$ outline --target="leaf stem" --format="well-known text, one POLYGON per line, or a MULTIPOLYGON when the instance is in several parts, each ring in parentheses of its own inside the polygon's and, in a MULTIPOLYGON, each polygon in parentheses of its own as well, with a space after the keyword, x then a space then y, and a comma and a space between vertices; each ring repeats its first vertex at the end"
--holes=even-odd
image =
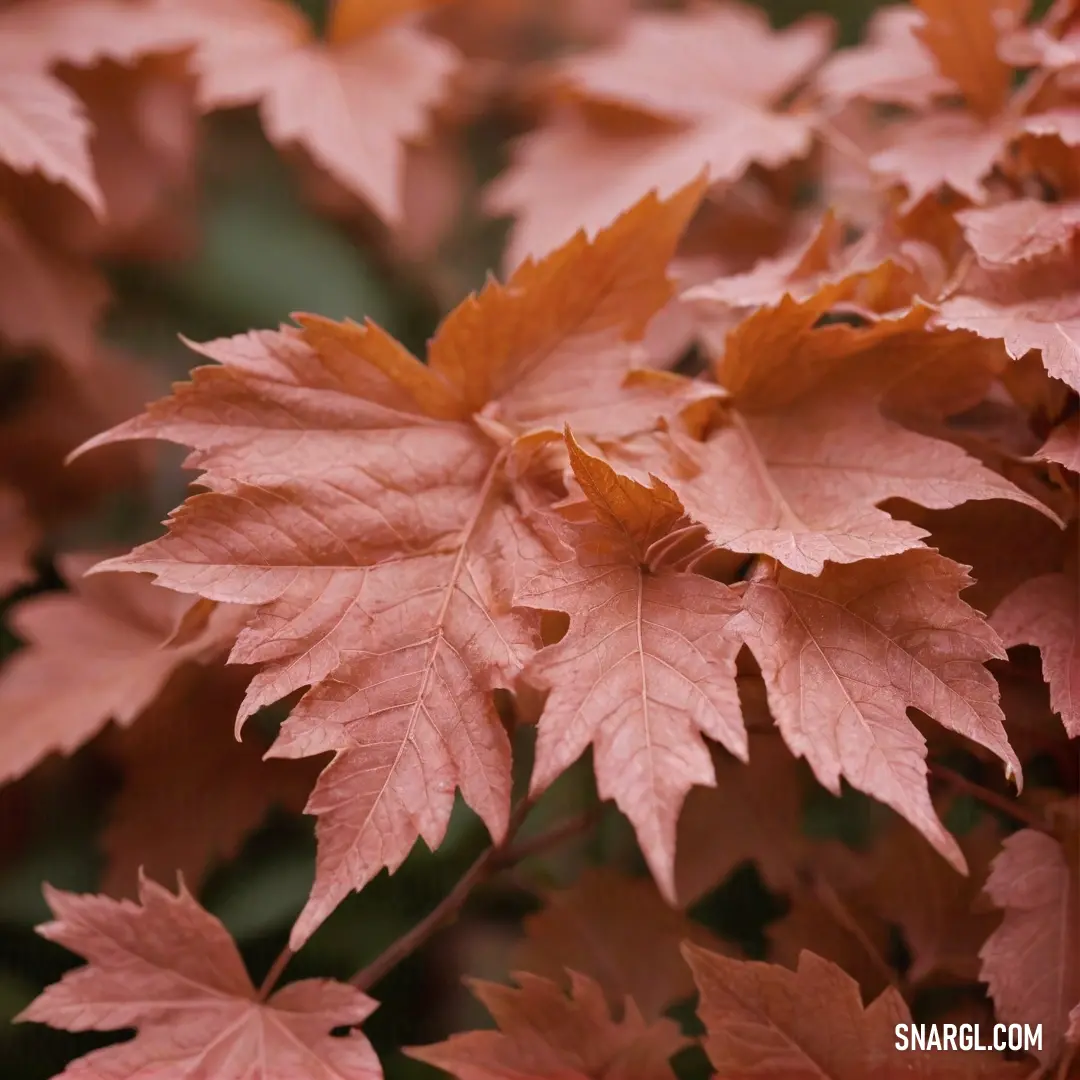
POLYGON ((475 887, 496 873, 588 829, 600 811, 599 807, 555 826, 546 832, 513 846, 513 839, 534 804, 527 798, 521 801, 512 813, 506 836, 500 844, 490 846, 473 863, 453 888, 427 916, 395 941, 369 964, 350 979, 350 984, 364 991, 376 984, 394 968, 424 944, 437 931, 456 916, 475 887))
POLYGON ((987 806, 1004 814, 1032 829, 1049 834, 1051 831, 1045 821, 1038 815, 1022 805, 969 779, 961 774, 946 766, 936 763, 931 763, 931 771, 933 775, 958 791, 972 796, 987 806))
POLYGON ((499 860, 499 868, 510 867, 526 859, 545 852, 567 840, 583 834, 599 821, 603 810, 602 804, 598 804, 586 811, 566 820, 535 836, 524 839, 505 851, 499 860))
POLYGON ((276 984, 287 965, 295 954, 287 944, 276 958, 264 978, 258 990, 257 1000, 261 1002, 265 1001, 276 984))

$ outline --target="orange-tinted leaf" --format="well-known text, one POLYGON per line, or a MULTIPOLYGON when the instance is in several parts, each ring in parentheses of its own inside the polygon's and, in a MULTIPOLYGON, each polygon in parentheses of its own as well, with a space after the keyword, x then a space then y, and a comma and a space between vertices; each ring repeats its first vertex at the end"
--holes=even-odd
POLYGON ((83 956, 88 962, 50 986, 16 1018, 74 1031, 138 1027, 136 1038, 90 1052, 64 1070, 72 1080, 134 1080, 152 1075, 157 1080, 187 1080, 196 1075, 258 1075, 264 1080, 293 1080, 300 1075, 316 1080, 378 1080, 383 1072, 368 1040, 356 1030, 343 1037, 331 1037, 333 1027, 360 1025, 377 1004, 354 987, 324 979, 308 979, 289 984, 260 1001, 235 944, 219 920, 202 909, 182 885, 177 896, 145 877, 139 882, 139 902, 70 893, 46 885, 46 896, 55 918, 37 929, 41 935, 83 956))
POLYGON ((970 109, 985 117, 993 116, 1005 105, 1011 86, 1011 69, 998 55, 998 41, 1021 22, 1029 6, 1029 0, 991 0, 973 5, 964 0, 914 0, 928 21, 915 32, 935 56, 939 71, 958 85, 970 109))
POLYGON ((917 9, 902 5, 888 5, 875 11, 868 25, 865 41, 858 46, 840 51, 827 60, 815 78, 815 85, 829 102, 841 105, 860 97, 876 102, 903 105, 914 108, 929 106, 935 99, 957 92, 956 83, 939 70, 933 56, 920 38, 919 29, 925 26, 925 19, 917 9))
POLYGON ((138 437, 162 437, 196 447, 187 464, 205 469, 200 481, 205 488, 173 514, 168 535, 104 566, 155 573, 162 584, 212 600, 259 606, 230 656, 233 662, 262 665, 242 706, 239 719, 303 686, 312 687, 283 727, 272 755, 293 758, 335 751, 306 808, 320 817, 316 886, 292 936, 296 948, 347 893, 386 867, 396 869, 420 836, 434 849, 444 836, 457 787, 497 839, 506 829, 510 789, 510 746, 491 697, 496 688, 510 688, 539 642, 539 615, 513 608, 514 587, 552 562, 548 539, 534 509, 527 463, 517 461, 513 426, 563 424, 561 410, 587 406, 605 431, 625 404, 639 427, 651 428, 670 406, 670 395, 646 393, 629 372, 629 357, 601 367, 586 396, 560 396, 547 368, 561 375, 579 365, 585 341, 613 349, 667 299, 666 263, 701 192, 696 184, 665 203, 650 196, 590 243, 580 237, 542 263, 524 267, 508 286, 491 285, 449 317, 432 342, 426 366, 379 328, 303 317, 304 329, 247 335, 201 347, 222 366, 201 368, 169 398, 87 446, 138 437))
POLYGON ((714 543, 738 552, 768 554, 801 573, 819 573, 827 560, 844 563, 893 554, 918 546, 924 531, 878 508, 888 498, 902 498, 932 508, 946 508, 971 500, 1010 498, 1049 513, 1041 503, 952 444, 913 431, 883 414, 892 396, 915 397, 906 387, 917 387, 924 401, 934 402, 931 380, 940 380, 941 409, 947 414, 956 410, 947 398, 989 375, 1000 360, 969 336, 930 336, 924 328, 928 312, 916 309, 898 319, 882 319, 862 329, 840 326, 813 328, 843 287, 834 284, 799 304, 787 296, 776 307, 759 309, 728 335, 724 355, 717 365, 717 380, 732 393, 731 402, 720 405, 703 440, 679 438, 674 452, 649 464, 678 494, 691 517, 707 526, 714 543))
POLYGON ((472 982, 471 989, 495 1019, 499 1030, 455 1034, 443 1043, 406 1049, 409 1056, 447 1071, 460 1080, 516 1080, 525 1076, 542 1080, 583 1080, 601 1075, 609 1080, 675 1080, 668 1059, 687 1043, 674 1022, 665 1018, 648 1023, 630 998, 620 1021, 613 1021, 601 987, 586 976, 570 973, 571 997, 567 997, 558 983, 524 973, 514 975, 520 989, 484 982, 472 982))

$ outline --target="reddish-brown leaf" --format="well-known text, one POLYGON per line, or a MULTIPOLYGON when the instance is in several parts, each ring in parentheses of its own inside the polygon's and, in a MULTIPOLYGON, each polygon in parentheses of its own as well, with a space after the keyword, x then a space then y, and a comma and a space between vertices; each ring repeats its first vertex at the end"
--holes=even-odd
POLYGON ((68 258, 42 245, 0 207, 0 341, 16 349, 45 348, 79 368, 89 366, 94 355, 96 325, 109 296, 109 289, 103 277, 89 265, 68 258))
POLYGON ((737 628, 761 665, 771 709, 791 750, 808 761, 820 784, 839 795, 841 778, 904 815, 961 873, 966 869, 962 851, 937 817, 926 787, 925 741, 907 716, 907 708, 917 708, 950 729, 993 751, 1020 780, 1020 764, 1006 737, 996 681, 982 663, 1005 653, 995 632, 957 595, 970 581, 963 568, 930 551, 913 551, 895 556, 828 568, 815 579, 783 569, 748 583, 737 628))
POLYGON ((1065 572, 1044 574, 1025 580, 994 609, 991 621, 1006 647, 1027 644, 1037 646, 1041 652, 1043 675, 1050 688, 1051 707, 1059 714, 1069 737, 1080 736, 1080 587, 1075 570, 1071 565, 1065 572))
POLYGON ((819 573, 827 561, 845 563, 897 553, 919 546, 924 530, 892 517, 877 505, 890 498, 902 498, 934 509, 955 506, 970 500, 1010 498, 1049 513, 1041 503, 952 444, 911 430, 883 413, 891 399, 921 399, 946 415, 970 404, 971 385, 985 384, 1002 359, 968 335, 933 335, 924 330, 929 311, 917 308, 898 318, 883 318, 860 330, 846 326, 814 327, 848 286, 842 283, 825 287, 803 303, 786 296, 776 307, 759 309, 729 334, 715 376, 731 397, 717 406, 702 439, 688 439, 676 433, 674 446, 647 465, 675 489, 689 515, 706 526, 714 543, 734 551, 766 554, 803 573, 819 573))
POLYGON ((512 214, 518 219, 507 256, 508 264, 551 250, 580 227, 595 230, 653 187, 668 194, 707 169, 712 182, 736 180, 754 162, 774 168, 809 152, 812 140, 811 115, 783 112, 781 100, 808 75, 830 45, 831 26, 824 18, 809 18, 781 32, 773 31, 762 13, 743 4, 725 3, 682 13, 653 12, 634 15, 614 44, 562 62, 558 81, 584 102, 615 110, 616 124, 590 121, 596 109, 556 111, 550 123, 522 139, 513 164, 487 191, 487 206, 492 213, 512 214), (562 198, 565 190, 574 190, 573 200, 562 198))
POLYGON ((675 903, 674 869, 676 825, 683 802, 692 785, 714 785, 715 776, 702 733, 716 740, 741 759, 746 759, 746 739, 735 682, 735 655, 740 647, 727 628, 740 606, 735 594, 723 584, 664 567, 659 548, 690 525, 673 491, 657 479, 650 488, 617 473, 606 462, 587 454, 566 434, 574 475, 594 510, 594 520, 567 528, 572 557, 520 585, 514 599, 519 605, 568 612, 571 626, 563 640, 540 651, 527 667, 524 679, 550 692, 540 720, 531 790, 542 791, 592 744, 598 791, 602 798, 613 798, 635 827, 641 849, 666 900, 675 903))
POLYGON ((1061 1052, 1070 1020, 1070 1012, 1080 1004, 1080 870, 1074 825, 1070 843, 1063 844, 1052 836, 1027 828, 1005 839, 1002 852, 995 858, 985 888, 993 903, 1006 911, 1001 925, 987 940, 979 954, 982 964, 979 977, 988 984, 1000 1020, 1006 1023, 1043 1024, 1042 1047, 1035 1053, 1044 1064, 1050 1064, 1061 1052))
POLYGON ((255 334, 203 347, 222 366, 201 368, 172 397, 88 445, 151 435, 196 447, 187 464, 202 467, 205 488, 172 515, 169 534, 106 566, 156 573, 161 584, 208 599, 259 606, 230 656, 233 662, 262 664, 241 710, 241 718, 305 685, 313 687, 283 727, 272 754, 292 758, 335 751, 307 806, 320 817, 317 877, 312 898, 293 931, 296 948, 344 896, 386 867, 397 868, 420 836, 434 849, 443 839, 457 786, 497 839, 506 828, 510 789, 509 744, 490 691, 509 686, 538 644, 538 616, 512 608, 514 587, 552 559, 536 523, 526 465, 510 439, 573 419, 588 433, 650 428, 671 405, 671 387, 692 384, 660 373, 629 374, 630 354, 620 338, 639 331, 671 294, 664 269, 703 189, 699 181, 665 202, 647 197, 591 243, 581 236, 539 264, 525 263, 506 286, 493 282, 449 316, 431 343, 427 366, 378 328, 303 316, 304 331, 255 334), (607 358, 591 368, 581 362, 589 347, 607 358))
MULTIPOLYGON (((20 603, 11 614, 11 628, 29 643, 0 669, 0 780, 7 781, 23 775, 51 752, 70 754, 112 720, 123 726, 132 725, 157 696, 175 670, 188 660, 223 652, 229 643, 212 630, 181 648, 163 648, 176 620, 188 603, 181 595, 152 586, 145 577, 126 575, 84 578, 80 576, 95 560, 94 556, 64 557, 59 565, 74 592, 39 594, 20 603)), ((233 613, 221 612, 226 623, 233 613)))
MULTIPOLYGON (((459 65, 458 55, 450 45, 400 18, 371 25, 347 15, 334 20, 328 41, 317 40, 307 19, 287 0, 231 0, 226 6, 211 0, 170 0, 198 37, 194 63, 200 78, 200 100, 207 110, 259 103, 267 137, 281 146, 298 143, 339 182, 368 202, 383 219, 395 224, 401 221, 405 144, 424 136, 430 110, 447 93, 449 81, 459 65)), ((385 14, 407 14, 410 4, 383 4, 385 14)))
POLYGON ((1031 1072, 1026 1066, 1004 1062, 1000 1057, 954 1050, 897 1052, 895 1026, 912 1021, 907 1006, 897 990, 888 989, 867 1007, 862 1006, 858 985, 838 967, 804 950, 796 972, 771 964, 732 960, 688 944, 684 950, 700 992, 699 1014, 706 1027, 705 1050, 721 1076, 735 1080, 866 1080, 867 1076, 887 1080, 915 1077, 925 1080, 1017 1080, 1031 1072))
POLYGON ((1030 350, 1039 350, 1048 373, 1075 388, 1080 387, 1080 282, 1072 258, 1066 255, 1059 258, 1047 257, 995 273, 985 273, 971 290, 954 296, 940 304, 936 321, 941 325, 971 330, 983 337, 1002 340, 1011 358, 1020 359, 1030 350))
POLYGON ((180 873, 196 895, 206 874, 219 863, 232 858, 245 840, 275 805, 300 814, 318 771, 299 763, 262 760, 269 743, 250 731, 242 744, 234 738, 234 721, 251 673, 241 669, 210 665, 185 669, 131 727, 118 732, 109 753, 124 772, 123 784, 111 805, 101 842, 106 858, 100 890, 113 897, 136 896, 140 868, 153 880, 166 880, 180 873))
POLYGON ((568 985, 568 972, 576 972, 595 980, 602 987, 612 1008, 619 1009, 627 998, 632 999, 647 1021, 657 1019, 669 1006, 693 993, 693 980, 680 952, 681 943, 688 940, 714 951, 722 951, 718 941, 705 928, 669 906, 648 878, 630 878, 603 867, 587 870, 571 888, 546 892, 544 910, 524 920, 525 940, 515 952, 513 967, 568 985))
POLYGON ((1021 199, 986 208, 974 208, 959 212, 956 216, 963 228, 965 237, 981 263, 988 268, 1000 268, 1047 255, 1066 248, 1080 227, 1080 202, 1047 203, 1036 199, 1021 199))
POLYGON ((1000 850, 1000 833, 993 820, 985 816, 976 827, 956 837, 970 869, 966 878, 945 862, 907 822, 890 815, 890 822, 876 837, 867 854, 834 844, 819 844, 806 860, 807 878, 794 889, 790 913, 768 930, 774 948, 769 957, 794 967, 800 950, 805 948, 840 965, 865 987, 881 988, 897 976, 887 968, 892 928, 900 927, 911 960, 903 975, 909 984, 917 984, 936 974, 972 982, 978 978, 977 950, 1000 919, 985 902, 977 902, 992 857, 1000 850))
POLYGON ((289 984, 262 1001, 249 978, 235 944, 220 921, 203 909, 181 884, 178 895, 143 877, 139 884, 139 902, 70 893, 45 885, 54 920, 37 928, 41 935, 83 956, 88 962, 50 986, 16 1017, 74 1031, 138 1028, 136 1038, 94 1051, 70 1064, 63 1075, 71 1080, 188 1080, 195 1076, 257 1076, 262 1080, 378 1080, 383 1072, 368 1040, 355 1029, 340 1037, 330 1036, 332 1028, 359 1025, 377 1005, 355 987, 325 979, 307 979, 289 984))
POLYGON ((586 1080, 601 1076, 608 1080, 675 1080, 668 1059, 688 1043, 674 1022, 666 1018, 647 1023, 632 1000, 627 999, 621 1021, 613 1021, 601 987, 588 977, 570 972, 571 995, 567 997, 558 983, 526 973, 514 974, 520 989, 480 981, 471 982, 471 989, 495 1019, 499 1030, 455 1034, 443 1043, 406 1049, 408 1056, 445 1070, 460 1080, 519 1080, 524 1076, 540 1080, 586 1080))
POLYGON ((815 845, 802 831, 803 807, 808 770, 776 736, 760 678, 739 678, 740 700, 749 727, 748 762, 717 752, 713 756, 718 781, 715 787, 695 787, 688 797, 678 825, 676 881, 678 899, 683 906, 693 904, 744 861, 753 859, 767 885, 780 892, 790 891, 815 845))

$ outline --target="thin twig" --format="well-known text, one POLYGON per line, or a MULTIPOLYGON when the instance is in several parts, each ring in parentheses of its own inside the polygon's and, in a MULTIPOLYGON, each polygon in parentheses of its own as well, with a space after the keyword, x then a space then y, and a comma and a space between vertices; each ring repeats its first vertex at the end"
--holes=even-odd
POLYGON ((597 822, 603 811, 602 804, 598 804, 592 808, 549 829, 535 836, 524 839, 504 852, 499 859, 499 868, 503 869, 514 865, 530 857, 543 853, 567 840, 587 832, 597 822))
POLYGON ((1046 833, 1052 832, 1045 821, 1039 816, 1020 804, 971 780, 950 768, 934 762, 930 767, 933 775, 947 783, 956 790, 970 795, 986 805, 1033 829, 1046 833))
POLYGON ((837 923, 857 941, 872 965, 891 987, 900 989, 896 972, 885 959, 831 884, 818 874, 809 873, 803 876, 807 888, 837 923))
POLYGON ((455 916, 463 906, 474 888, 498 869, 501 859, 533 805, 529 799, 523 799, 512 812, 505 839, 501 844, 490 846, 477 858, 452 889, 427 916, 395 941, 368 965, 350 979, 348 983, 362 990, 366 990, 377 983, 428 940, 432 935, 455 916))

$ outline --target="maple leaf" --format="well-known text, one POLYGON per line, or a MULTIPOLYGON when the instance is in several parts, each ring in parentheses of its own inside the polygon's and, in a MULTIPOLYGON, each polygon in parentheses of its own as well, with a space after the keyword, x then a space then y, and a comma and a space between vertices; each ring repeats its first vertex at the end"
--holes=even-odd
POLYGON ((714 543, 734 551, 766 554, 803 573, 819 573, 827 561, 845 563, 897 553, 918 546, 926 532, 877 508, 885 499, 900 498, 933 508, 955 506, 972 499, 1012 498, 1054 516, 1037 500, 950 443, 915 432, 883 414, 883 408, 914 383, 924 401, 940 398, 935 407, 947 414, 969 406, 972 381, 987 380, 1001 359, 970 337, 935 336, 924 329, 931 312, 919 307, 897 317, 882 318, 861 329, 839 325, 815 328, 818 321, 850 287, 848 279, 825 287, 801 303, 786 295, 775 307, 759 309, 729 334, 714 375, 730 396, 716 406, 701 438, 675 437, 668 453, 659 452, 649 466, 675 490, 690 516, 707 527, 714 543))
POLYGON ((1044 460, 1056 462, 1075 472, 1080 472, 1080 423, 1074 419, 1057 426, 1051 431, 1045 442, 1038 450, 1036 456, 1044 460))
POLYGON ((634 826, 643 853, 665 898, 675 903, 674 870, 676 827, 683 801, 692 786, 716 783, 704 733, 745 761, 747 744, 735 682, 735 658, 739 645, 726 628, 739 609, 738 598, 726 585, 662 566, 661 546, 690 525, 674 492, 658 479, 648 488, 581 450, 568 431, 566 438, 574 474, 594 510, 595 519, 571 530, 572 557, 519 586, 514 603, 569 613, 570 627, 563 640, 538 652, 525 670, 524 680, 550 692, 539 723, 531 791, 541 792, 592 744, 600 798, 613 798, 634 826))
POLYGON ((924 14, 912 6, 890 5, 874 12, 867 26, 864 43, 839 51, 825 62, 815 76, 814 85, 829 104, 843 105, 857 98, 864 98, 870 101, 918 108, 930 106, 935 100, 957 92, 957 84, 937 67, 932 55, 919 38, 918 29, 927 25, 924 14))
POLYGON ((932 53, 942 74, 957 84, 970 110, 984 117, 994 116, 1006 105, 1011 89, 1012 69, 998 54, 998 43, 1021 22, 1029 5, 1029 0, 994 0, 978 5, 971 5, 962 0, 915 0, 928 21, 914 32, 932 53))
POLYGON ((964 595, 970 606, 984 613, 992 612, 1004 598, 1028 578, 1060 569, 1069 534, 1042 515, 1037 516, 1019 503, 972 502, 951 510, 918 512, 913 506, 903 515, 930 532, 929 542, 940 554, 970 568, 974 582, 964 595))
POLYGON ((58 566, 73 592, 39 594, 17 604, 10 617, 12 629, 29 643, 0 669, 0 710, 5 718, 0 734, 0 782, 20 777, 51 752, 72 753, 112 720, 125 727, 133 723, 157 696, 175 670, 186 661, 222 651, 223 643, 214 630, 179 648, 162 648, 175 622, 189 602, 178 594, 154 587, 143 577, 112 575, 99 579, 82 577, 83 571, 96 561, 95 555, 62 557, 58 566))
POLYGON ((313 686, 285 723, 271 754, 296 758, 335 750, 306 807, 320 817, 317 877, 313 896, 294 929, 294 949, 352 888, 359 888, 384 867, 396 870, 419 836, 434 850, 444 835, 457 786, 498 840, 506 829, 510 788, 510 747, 490 692, 510 686, 538 644, 538 616, 512 608, 514 586, 551 559, 512 438, 572 420, 613 433, 654 425, 690 382, 661 373, 630 373, 625 334, 638 333, 672 293, 664 269, 703 191, 701 181, 663 202, 647 197, 591 242, 582 235, 539 264, 525 263, 505 286, 495 282, 451 312, 430 344, 427 366, 379 329, 302 316, 303 329, 250 335, 202 348, 222 366, 196 369, 192 383, 87 446, 136 437, 163 437, 197 448, 186 462, 206 470, 199 481, 211 491, 194 496, 171 517, 169 534, 103 566, 155 573, 160 584, 212 600, 259 606, 229 657, 233 663, 260 663, 239 719, 301 687, 313 686))
POLYGON ((123 769, 124 782, 109 808, 109 819, 100 840, 106 859, 100 891, 115 897, 136 895, 140 869, 157 881, 178 873, 195 893, 209 870, 237 854, 243 841, 263 820, 272 807, 280 805, 292 813, 300 813, 316 775, 298 763, 261 760, 269 744, 250 735, 241 745, 233 736, 233 722, 251 673, 243 669, 211 665, 186 668, 130 727, 118 732, 110 747, 110 757, 123 769))
POLYGON ((1080 282, 1074 261, 1067 253, 1057 258, 1049 256, 994 272, 986 271, 963 292, 939 304, 935 323, 947 327, 968 329, 986 338, 1001 340, 1010 356, 1018 360, 1030 350, 1039 350, 1047 372, 1075 389, 1080 388, 1080 282))
POLYGON ((916 983, 935 972, 946 972, 971 981, 976 977, 975 953, 997 920, 993 914, 975 909, 976 898, 992 858, 1000 850, 1000 837, 994 820, 984 816, 977 825, 957 838, 970 871, 968 877, 962 877, 940 859, 912 827, 897 819, 876 842, 870 857, 865 887, 859 890, 867 905, 886 921, 901 928, 912 959, 905 978, 916 983))
POLYGON ((1022 644, 1037 646, 1041 653, 1043 676, 1050 689, 1051 708, 1060 715, 1069 738, 1080 736, 1080 651, 1077 646, 1080 617, 1080 583, 1077 579, 1074 559, 1070 559, 1065 570, 1031 577, 1006 596, 993 612, 991 623, 1007 648, 1022 644))
POLYGON ((740 863, 752 858, 768 886, 779 892, 791 891, 798 878, 801 867, 814 850, 814 843, 801 831, 806 768, 774 734, 772 717, 768 713, 762 681, 739 678, 740 699, 749 730, 749 760, 745 763, 729 755, 713 753, 718 782, 715 787, 696 787, 688 797, 679 821, 676 864, 677 896, 683 907, 693 904, 727 877, 740 863))
POLYGON ((91 128, 83 107, 77 96, 61 82, 47 74, 6 70, 0 76, 0 159, 18 172, 27 173, 37 171, 50 180, 66 184, 99 214, 104 212, 104 199, 95 178, 89 147, 91 128))
POLYGON ((924 108, 920 113, 892 123, 887 130, 888 144, 868 158, 869 168, 879 176, 904 183, 908 191, 905 212, 945 185, 978 204, 988 197, 983 183, 1011 140, 1023 131, 1023 123, 1008 110, 1013 69, 998 54, 998 45, 1022 19, 1027 0, 993 0, 972 6, 963 0, 918 0, 919 14, 892 15, 875 26, 875 40, 850 57, 840 54, 823 73, 823 89, 827 98, 842 101, 856 97, 924 108), (966 108, 930 108, 950 88, 960 93, 966 108), (878 67, 861 86, 857 77, 871 63, 878 67), (925 70, 927 60, 933 64, 932 73, 925 70))
POLYGON ((630 998, 646 1019, 657 1019, 670 1005, 693 994, 693 982, 678 948, 685 939, 721 952, 720 944, 707 929, 669 906, 648 878, 629 878, 604 867, 586 870, 571 888, 546 892, 544 909, 524 920, 525 939, 515 951, 513 967, 565 984, 571 971, 592 978, 602 987, 613 1009, 630 998))
POLYGON ((872 155, 870 165, 875 172, 884 177, 902 182, 908 190, 908 197, 902 208, 906 212, 944 185, 975 203, 982 203, 988 198, 984 183, 1015 131, 1015 125, 996 120, 986 121, 965 112, 947 111, 898 122, 887 147, 872 155))
POLYGON ((987 208, 973 208, 959 212, 956 217, 963 228, 966 239, 982 265, 994 269, 1045 256, 1065 248, 1080 228, 1080 203, 1072 201, 1049 203, 1030 198, 1011 201, 987 208))
POLYGON ((316 39, 308 19, 286 0, 233 0, 226 6, 211 0, 169 0, 189 23, 198 40, 193 62, 199 78, 199 100, 206 110, 258 104, 266 134, 277 145, 299 144, 345 188, 360 196, 388 223, 398 225, 402 217, 405 144, 424 136, 430 109, 444 97, 460 61, 455 49, 400 17, 418 4, 384 3, 375 10, 353 2, 336 5, 324 42, 316 39))
POLYGON ((18 204, 25 221, 50 247, 82 256, 154 261, 189 256, 198 227, 194 210, 195 170, 200 120, 195 104, 195 80, 187 68, 186 58, 175 53, 152 53, 124 65, 110 60, 85 69, 65 66, 65 79, 81 98, 94 129, 92 144, 96 174, 106 208, 104 218, 96 217, 86 205, 58 187, 26 184, 27 197, 18 204))
POLYGON ((1077 864, 1076 831, 1073 827, 1069 843, 1060 843, 1055 837, 1027 828, 1007 838, 993 863, 984 889, 994 904, 1006 912, 1000 926, 988 937, 980 952, 980 979, 987 983, 1002 1022, 1041 1023, 1045 1029, 1041 1049, 1034 1053, 1044 1065, 1053 1062, 1061 1052, 1070 1020, 1070 1013, 1080 1002, 1080 869, 1077 864))
POLYGON ((29 386, 24 383, 0 422, 0 482, 18 491, 33 518, 49 527, 86 515, 103 497, 121 488, 140 490, 151 465, 153 447, 128 445, 112 447, 92 459, 86 458, 69 467, 64 457, 83 440, 134 411, 154 392, 146 370, 126 355, 97 347, 88 365, 74 367, 55 355, 15 355, 8 361, 0 361, 0 371, 10 363, 15 373, 33 373, 29 386))
POLYGON ((469 987, 496 1020, 499 1030, 455 1034, 443 1043, 404 1049, 409 1056, 445 1070, 460 1080, 515 1080, 525 1075, 543 1080, 580 1080, 601 1075, 609 1080, 675 1080, 668 1059, 688 1043, 674 1022, 666 1018, 647 1023, 631 999, 627 999, 621 1022, 612 1020, 601 986, 585 976, 570 972, 571 995, 567 997, 558 983, 527 973, 513 973, 519 988, 472 980, 469 987))
POLYGON ((0 206, 0 340, 17 349, 45 347, 76 367, 90 367, 95 350, 96 324, 111 293, 104 279, 91 267, 68 258, 42 245, 0 206))
POLYGON ((262 1080, 293 1080, 300 1075, 316 1080, 376 1080, 383 1074, 369 1041, 358 1030, 337 1038, 329 1034, 334 1027, 359 1025, 377 1004, 352 986, 324 979, 307 979, 288 984, 263 1001, 251 982, 237 948, 222 923, 200 906, 181 883, 176 895, 143 876, 139 883, 139 903, 67 892, 45 885, 45 895, 55 919, 38 927, 39 934, 83 956, 89 962, 51 985, 15 1018, 74 1031, 139 1028, 135 1039, 91 1052, 69 1065, 62 1075, 69 1080, 132 1080, 153 1075, 156 1080, 188 1080, 196 1076, 257 1076, 262 1080))
POLYGON ((148 53, 181 51, 194 40, 157 0, 36 0, 7 7, 0 17, 0 159, 21 173, 38 172, 50 180, 66 185, 100 217, 106 212, 105 200, 95 172, 89 146, 93 128, 78 96, 48 70, 61 62, 85 68, 105 59, 127 64, 148 53))
POLYGON ((632 15, 616 42, 560 63, 554 82, 568 88, 584 107, 556 111, 551 122, 520 141, 512 165, 486 191, 485 204, 489 212, 517 217, 506 256, 508 265, 553 249, 580 227, 594 231, 651 188, 667 194, 687 183, 707 166, 712 182, 736 180, 754 162, 773 168, 807 154, 812 144, 812 117, 782 112, 778 103, 807 76, 829 47, 833 27, 827 18, 808 18, 782 31, 772 31, 762 12, 741 4, 725 3, 682 13, 651 12, 632 15), (567 188, 576 192, 572 203, 559 195, 567 188))
POLYGON ((683 947, 700 992, 699 1015, 706 1028, 704 1048, 721 1076, 735 1080, 801 1080, 813 1077, 829 1080, 864 1080, 869 1076, 890 1080, 913 1076, 931 1080, 1017 1080, 1030 1072, 1030 1068, 987 1055, 950 1051, 896 1052, 896 1025, 911 1023, 908 1008, 898 991, 890 987, 864 1009, 857 984, 838 967, 806 950, 800 955, 796 972, 773 964, 727 959, 690 944, 683 947))
POLYGON ((196 33, 185 14, 186 0, 177 5, 175 0, 34 0, 9 5, 0 17, 5 65, 10 55, 12 69, 20 65, 40 71, 59 63, 86 69, 106 60, 127 66, 150 54, 182 52, 196 42, 196 33))
POLYGON ((925 741, 905 713, 913 707, 996 754, 1020 781, 1020 763, 1007 740, 995 680, 982 663, 1005 654, 997 635, 957 594, 971 581, 963 568, 931 551, 920 550, 848 565, 830 566, 818 577, 807 577, 782 568, 746 583, 741 614, 735 628, 761 665, 771 710, 790 749, 807 760, 819 782, 834 794, 840 793, 840 777, 902 814, 960 873, 966 873, 965 856, 937 817, 926 787, 925 741))
POLYGON ((806 858, 807 879, 792 891, 792 906, 787 916, 769 928, 773 960, 794 965, 801 949, 807 948, 858 976, 860 984, 879 988, 896 977, 880 960, 889 954, 890 933, 899 926, 911 958, 904 979, 914 985, 939 972, 970 981, 977 980, 977 950, 998 922, 997 914, 975 904, 992 857, 1001 849, 998 829, 991 818, 983 817, 975 827, 957 837, 970 871, 965 878, 938 856, 915 829, 900 818, 891 815, 888 825, 875 837, 869 852, 856 852, 842 845, 818 843, 806 858))
POLYGON ((863 881, 863 868, 853 850, 838 842, 819 842, 815 857, 804 865, 803 874, 788 894, 789 909, 785 915, 765 928, 769 960, 793 970, 798 968, 800 956, 807 950, 840 968, 857 983, 864 997, 871 1000, 890 986, 896 985, 898 977, 890 962, 896 943, 896 929, 865 903, 865 898, 851 890, 863 881))

